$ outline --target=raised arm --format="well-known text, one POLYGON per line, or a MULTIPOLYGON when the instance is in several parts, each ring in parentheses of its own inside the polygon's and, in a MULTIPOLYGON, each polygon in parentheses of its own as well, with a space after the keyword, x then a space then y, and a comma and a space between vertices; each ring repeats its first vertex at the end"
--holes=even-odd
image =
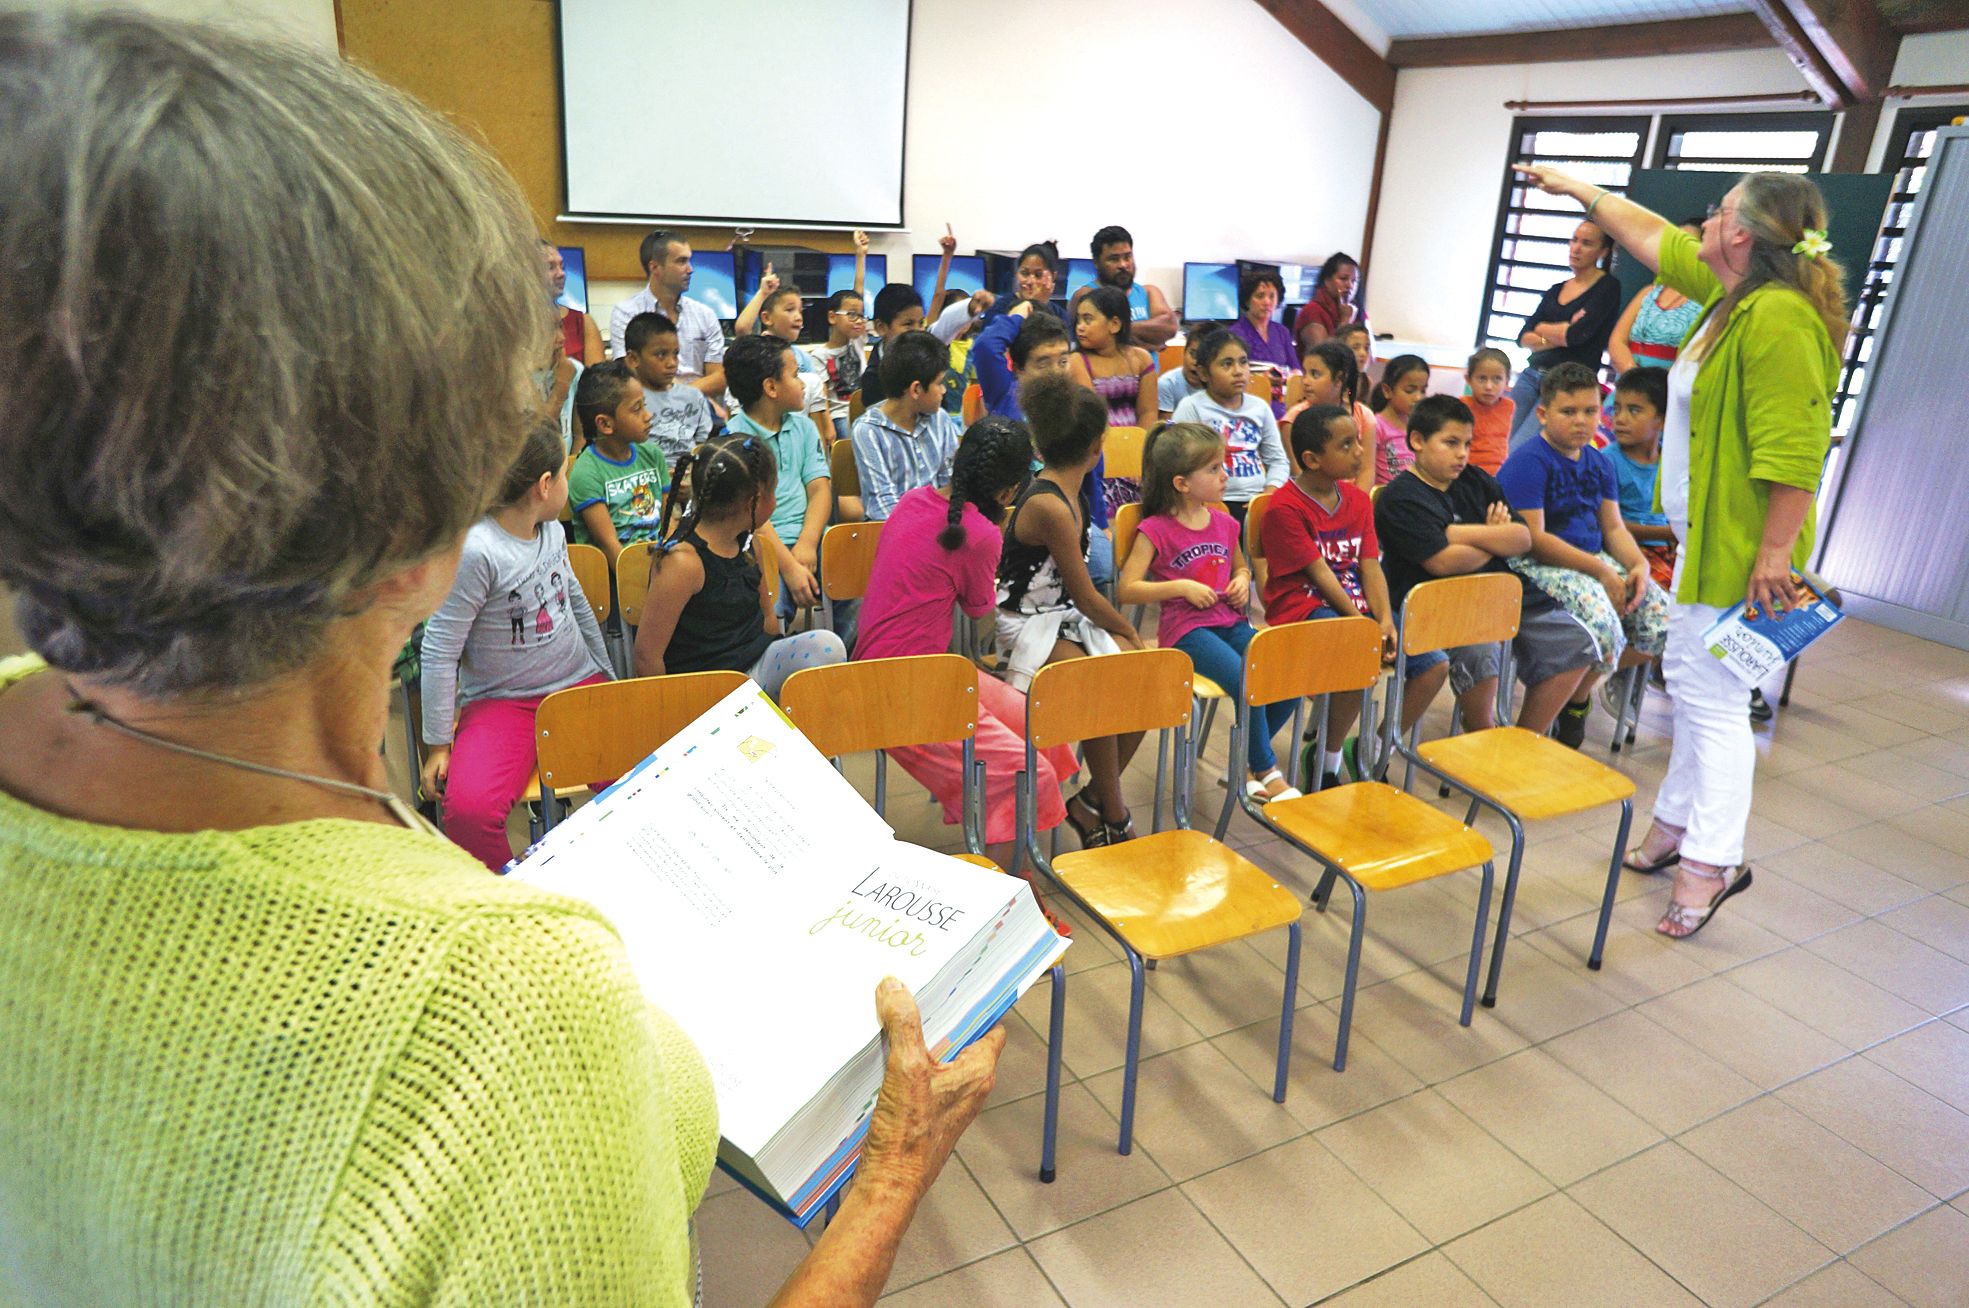
POLYGON ((866 260, 870 243, 867 233, 860 229, 855 229, 853 236, 855 251, 854 277, 853 290, 856 297, 865 299, 864 294, 866 260))
POLYGON ((770 261, 765 266, 758 288, 739 313, 734 325, 735 337, 742 337, 752 334, 756 328, 760 310, 765 298, 778 289, 779 280, 770 261))
POLYGON ((1587 208, 1586 216, 1652 271, 1659 271, 1661 236, 1671 226, 1664 218, 1640 205, 1594 184, 1582 181, 1558 169, 1538 164, 1521 163, 1513 165, 1514 170, 1545 193, 1571 197, 1587 208))
POLYGON ((1630 346, 1631 332, 1641 307, 1653 287, 1645 287, 1630 300, 1615 326, 1608 342, 1608 354, 1616 373, 1624 373, 1636 366, 1630 346))

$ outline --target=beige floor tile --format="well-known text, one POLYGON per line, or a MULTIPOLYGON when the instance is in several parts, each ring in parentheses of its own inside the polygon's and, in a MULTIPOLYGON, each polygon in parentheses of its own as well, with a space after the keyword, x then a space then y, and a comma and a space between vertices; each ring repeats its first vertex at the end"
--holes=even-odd
POLYGON ((1803 948, 1793 948, 1724 973, 1727 980, 1851 1049, 1860 1050, 1931 1019, 1928 1012, 1865 981, 1803 948))
POLYGON ((1722 971, 1783 950, 1792 942, 1738 912, 1742 903, 1760 892, 1761 875, 1754 875, 1750 886, 1731 899, 1710 924, 1693 937, 1674 941, 1656 929, 1670 901, 1672 883, 1665 879, 1654 894, 1616 904, 1613 921, 1654 934, 1711 971, 1722 971))
POLYGON ((1542 1047, 1589 1082, 1667 1134, 1675 1134, 1755 1096, 1759 1089, 1751 1081, 1635 1011, 1626 1011, 1554 1040, 1542 1047))
MULTIPOLYGON (((1042 1005, 1033 1010, 1041 1025, 1035 1030, 1022 1011, 1016 1010, 1006 1016, 1007 1042, 998 1062, 996 1080, 990 1102, 995 1106, 1044 1091, 1047 1047, 1045 1031, 1050 1010, 1043 1005, 1050 1000, 1050 982, 1042 980, 1032 988, 1041 996, 1042 1005)), ((1062 1063, 1062 1084, 1074 1079, 1062 1063)))
MULTIPOLYGON (((1828 704, 1801 703, 1794 699, 1794 704, 1781 715, 1774 730, 1781 733, 1786 724, 1796 725, 1806 721, 1829 728, 1846 738, 1861 742, 1872 749, 1889 747, 1931 734, 1928 730, 1896 721, 1860 707, 1857 701, 1828 704)), ((1851 675, 1888 677, 1887 685, 1891 690, 1905 684, 1905 679, 1876 666, 1861 671, 1856 667, 1851 675)))
POLYGON ((1946 953, 1959 961, 1969 961, 1969 905, 1939 894, 1881 915, 1880 921, 1905 935, 1946 953))
POLYGON ((1753 864, 1760 863, 1777 854, 1811 843, 1812 838, 1804 832, 1758 812, 1754 808, 1747 823, 1744 844, 1744 857, 1753 864))
POLYGON ((1969 739, 1961 738, 1963 734, 1959 731, 1951 735, 1930 736, 1895 747, 1885 752, 1891 756, 1909 759, 1958 776, 1969 775, 1969 739))
POLYGON ((1961 1111, 1969 1114, 1969 1033, 1945 1022, 1932 1022, 1867 1051, 1868 1058, 1961 1111))
MULTIPOLYGON (((1149 979, 1149 991, 1167 1004, 1204 1036, 1212 1036, 1278 1015, 1283 998, 1285 973, 1242 940, 1161 962, 1149 979)), ((1295 996, 1295 1008, 1311 997, 1295 996)))
POLYGON ((1887 822, 1880 822, 1827 838, 1826 844, 1875 865, 1902 879, 1931 890, 1948 890, 1969 882, 1969 857, 1957 850, 1932 843, 1887 822))
POLYGON ((1426 1250, 1430 1243, 1318 1141, 1309 1135, 1186 1183, 1183 1191, 1288 1304, 1306 1304, 1345 1288, 1426 1250))
POLYGON ((1426 1090, 1322 1130, 1317 1137, 1432 1242, 1443 1242, 1535 1199, 1552 1189, 1548 1183, 1436 1092, 1426 1090))
POLYGON ((1969 1216, 1949 1206, 1940 1206, 1850 1256, 1849 1261, 1858 1269, 1915 1308, 1959 1308, 1969 1301, 1969 1258, 1963 1255, 1969 1248, 1969 1216))
MULTIPOLYGON (((1600 970, 1593 975, 1597 986, 1625 1004, 1640 1003, 1713 975, 1702 953, 1665 938, 1651 928, 1630 926, 1617 918, 1610 923, 1600 970)), ((1522 941, 1567 967, 1585 969, 1597 925, 1595 915, 1588 914, 1526 936, 1522 941)), ((1507 952, 1507 964, 1514 958, 1507 952)))
POLYGON ((1969 1188, 1969 1117, 1865 1057, 1854 1057, 1780 1089, 1777 1097, 1938 1197, 1947 1198, 1969 1188))
POLYGON ((1798 885, 1864 914, 1881 913, 1923 897, 1925 888, 1890 873, 1854 855, 1821 842, 1813 842, 1758 860, 1798 885))
POLYGON ((1876 820, 1910 811, 1963 792, 1959 786, 1939 771, 1903 760, 1890 760, 1889 771, 1902 775, 1908 783, 1906 787, 1881 780, 1877 751, 1784 774, 1783 783, 1876 820))
POLYGON ((1597 1308, 1668 1308, 1672 1305, 1700 1305, 1696 1299, 1570 1197, 1556 1193, 1457 1240, 1443 1252, 1504 1308, 1543 1308, 1547 1305, 1593 1304, 1597 1308))
POLYGON ((700 1247, 707 1304, 762 1304, 770 1301, 810 1250, 805 1236, 746 1190, 736 1189, 701 1203, 694 1216, 700 1247))
POLYGON ((1969 850, 1969 812, 1962 809, 1963 801, 1959 799, 1889 818, 1888 824, 1925 842, 1944 849, 1969 850))
POLYGON ((1767 1090, 1832 1063, 1850 1052, 1844 1047, 1719 976, 1643 1004, 1637 1011, 1767 1090))
MULTIPOLYGON (((1626 999, 1598 984, 1598 974, 1587 968, 1582 956, 1558 958, 1514 940, 1506 951, 1495 1009, 1476 1008, 1477 1021, 1486 1016, 1534 1044, 1591 1023, 1630 1005, 1626 999)), ((1460 965, 1435 968, 1434 974, 1445 987, 1455 985, 1459 994, 1465 976, 1460 965)), ((1481 997, 1486 971, 1479 976, 1478 993, 1481 997)), ((1485 964, 1487 970, 1490 949, 1487 945, 1485 964)))
POLYGON ((1072 1308, 1137 1308, 1144 1304, 1218 1304, 1269 1308, 1282 1302, 1181 1193, 1173 1190, 1147 1197, 1031 1243, 1029 1251, 1072 1308))
MULTIPOLYGON (((1491 1011, 1475 1004, 1471 1026, 1460 1026, 1463 975, 1460 969, 1453 977, 1431 972, 1416 972, 1357 992, 1353 1015, 1353 1029, 1368 1035, 1426 1084, 1435 1083, 1518 1050, 1529 1043, 1524 1036, 1495 1020, 1491 1011)), ((1509 957, 1507 953, 1507 988, 1502 1002, 1509 1002, 1509 957)), ((1338 1000, 1329 1005, 1337 1014, 1338 1000)))
POLYGON ((932 1280, 889 1293, 879 1301, 888 1308, 947 1308, 951 1305, 963 1305, 967 1308, 1064 1308, 1065 1301, 1060 1298, 1024 1248, 1013 1248, 932 1280))
MULTIPOLYGON (((1877 786, 1890 788, 1905 798, 1901 807, 1876 810, 1884 814, 1944 801, 1969 793, 1969 781, 1962 772, 1945 765, 1924 762, 1914 752, 1934 737, 1930 736, 1843 760, 1836 766, 1877 786)), ((1931 715, 1931 722, 1912 724, 1931 732, 1943 729, 1944 722, 1960 726, 1969 724, 1969 718, 1905 696, 1896 707, 1910 717, 1925 713, 1931 715)))
POLYGON ((1441 1253, 1432 1252, 1382 1274, 1339 1295, 1320 1301, 1321 1308, 1458 1308, 1495 1308, 1495 1302, 1441 1253))
POLYGON ((1808 942, 1804 947, 1862 978, 1936 1014, 1945 1013, 1969 1003, 1969 964, 1913 939, 1874 919, 1857 923, 1808 942))
POLYGON ((1791 942, 1801 942, 1861 919, 1865 914, 1808 888, 1766 863, 1754 866, 1754 893, 1747 892, 1732 900, 1727 912, 1756 924, 1791 942))
POLYGON ((1841 803, 1791 783, 1788 776, 1760 780, 1755 789, 1754 808, 1766 816, 1815 840, 1820 840, 1831 834, 1868 824, 1875 818, 1864 810, 1841 803))
POLYGON ((919 1207, 904 1237, 887 1285, 894 1290, 931 1278, 1014 1246, 1017 1237, 998 1215, 987 1196, 960 1160, 951 1160, 919 1207))
POLYGON ((1118 1124, 1082 1085, 1062 1088, 1056 1182, 1042 1184, 1037 1175, 1043 1123, 1043 1098, 1033 1097, 983 1111, 959 1142, 957 1153, 1007 1223, 1023 1241, 1170 1186, 1170 1179, 1141 1147, 1128 1156, 1117 1155, 1118 1124))
MULTIPOLYGON (((1336 897, 1325 913, 1309 909, 1302 917, 1302 941, 1299 986, 1309 1001, 1322 1001, 1339 996, 1344 990, 1345 965, 1352 922, 1352 902, 1344 887, 1336 887, 1336 897)), ((1371 898, 1359 969, 1359 985, 1365 987, 1418 970, 1425 963, 1399 950, 1377 929, 1384 905, 1371 898)), ((1247 945, 1279 970, 1285 968, 1288 950, 1288 932, 1276 931, 1248 939, 1247 945)))
MULTIPOLYGON (((1854 699, 1850 703, 1857 709, 1927 733, 1936 733, 1959 729, 1969 724, 1969 712, 1962 711, 1961 707, 1938 697, 1888 691, 1854 699)), ((1948 797, 1962 792, 1958 789, 1940 797, 1948 797)))
MULTIPOLYGON (((1182 1180, 1248 1156, 1297 1136, 1305 1129, 1270 1094, 1273 1078, 1267 1074, 1260 1088, 1211 1043, 1206 1041, 1145 1060, 1140 1064, 1134 1124, 1136 1140, 1172 1178, 1182 1180)), ((1124 1073, 1118 1068, 1083 1082, 1111 1114, 1120 1117, 1124 1073)))
POLYGON ((1903 1301, 1845 1262, 1841 1261, 1832 1264, 1796 1284, 1767 1302, 1765 1308, 1902 1308, 1903 1301))
MULTIPOLYGON (((1068 976, 1065 1029, 1062 1058, 1065 1066, 1082 1079, 1119 1066, 1124 1062, 1130 995, 1130 969, 1126 963, 1118 962, 1068 976)), ((1203 1037, 1157 995, 1152 972, 1147 977, 1141 1032, 1141 1054, 1145 1057, 1197 1041, 1203 1037)), ((1038 1030, 1044 1030, 1049 1015, 1050 995, 1045 986, 1036 986, 1021 1000, 1019 1011, 1038 1030)))
POLYGON ((1543 1049, 1528 1049, 1443 1083, 1437 1089, 1446 1099, 1561 1188, 1661 1141, 1661 1132, 1588 1083, 1543 1049))
MULTIPOLYGON (((1285 1109, 1304 1127, 1313 1130, 1383 1104, 1422 1088, 1422 1081, 1355 1025, 1344 1073, 1331 1068, 1338 1022, 1336 1008, 1316 1005, 1295 1013, 1285 1109)), ((1279 1026, 1276 1018, 1214 1038, 1212 1043, 1259 1086, 1270 1086, 1274 1075, 1279 1026)))
POLYGON ((1574 1185, 1568 1193, 1670 1275, 1715 1308, 1755 1304, 1830 1261, 1833 1253, 1690 1153, 1671 1141, 1574 1185))
POLYGON ((1768 1097, 1751 1102, 1682 1136, 1679 1143, 1827 1247, 1844 1254, 1902 1223, 1934 1203, 1933 1196, 1779 1100, 1768 1097))

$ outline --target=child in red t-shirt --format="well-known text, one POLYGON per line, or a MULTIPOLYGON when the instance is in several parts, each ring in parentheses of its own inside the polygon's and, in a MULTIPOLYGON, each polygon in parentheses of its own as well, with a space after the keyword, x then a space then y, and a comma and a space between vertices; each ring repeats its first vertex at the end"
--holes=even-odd
MULTIPOLYGON (((1337 405, 1312 405, 1294 420, 1289 435, 1295 476, 1273 495, 1261 526, 1261 545, 1270 570, 1263 596, 1269 624, 1339 616, 1371 616, 1382 628, 1384 662, 1394 661, 1396 630, 1374 525, 1372 498, 1356 484, 1365 459, 1362 435, 1352 414, 1337 405)), ((1337 695, 1329 701, 1328 742, 1346 739, 1347 744, 1327 751, 1321 766, 1322 786, 1339 784, 1344 750, 1353 780, 1364 776, 1357 763, 1357 743, 1347 736, 1360 714, 1358 697, 1337 695)), ((1420 675, 1435 677, 1436 685, 1412 685, 1406 698, 1426 708, 1440 684, 1441 673, 1425 667, 1420 675)), ((1309 755, 1317 735, 1308 730, 1301 774, 1310 780, 1309 755)))

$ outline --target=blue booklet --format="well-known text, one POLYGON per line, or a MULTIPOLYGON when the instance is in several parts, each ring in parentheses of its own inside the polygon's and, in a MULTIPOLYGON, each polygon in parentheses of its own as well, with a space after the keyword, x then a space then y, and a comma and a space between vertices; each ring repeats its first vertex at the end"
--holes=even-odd
POLYGON ((1831 589, 1816 575, 1793 573, 1803 602, 1797 607, 1773 615, 1761 610, 1752 615, 1746 602, 1735 606, 1708 629, 1704 638, 1709 651, 1751 688, 1762 684, 1772 673, 1796 657, 1845 618, 1843 613, 1825 594, 1831 589))

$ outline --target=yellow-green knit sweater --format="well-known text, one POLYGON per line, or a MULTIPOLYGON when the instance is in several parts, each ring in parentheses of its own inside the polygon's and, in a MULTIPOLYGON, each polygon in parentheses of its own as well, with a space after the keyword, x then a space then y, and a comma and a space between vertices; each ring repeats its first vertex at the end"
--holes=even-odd
MULTIPOLYGON (((693 1284, 687 1218, 703 1193, 718 1138, 709 1075, 685 1036, 639 994, 616 933, 589 907, 490 876, 470 856, 430 836, 380 824, 334 820, 173 836, 65 820, 0 794, 0 1304, 689 1304, 693 1284)), ((2 660, 0 691, 41 666, 33 660, 2 660)))

